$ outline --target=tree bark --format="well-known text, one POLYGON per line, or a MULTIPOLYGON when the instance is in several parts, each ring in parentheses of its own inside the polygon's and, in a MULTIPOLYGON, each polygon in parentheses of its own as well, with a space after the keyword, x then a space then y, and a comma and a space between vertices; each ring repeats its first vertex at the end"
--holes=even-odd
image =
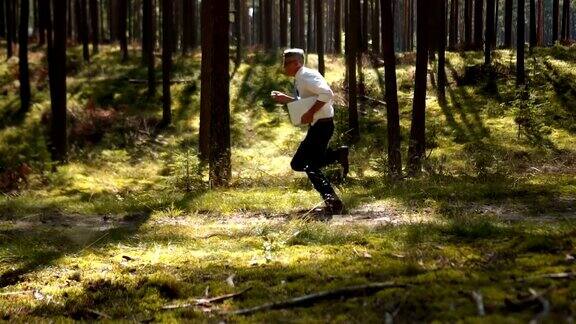
POLYGON ((491 54, 493 47, 492 41, 487 41, 493 39, 495 31, 494 30, 494 26, 495 14, 494 10, 495 0, 487 0, 486 21, 486 25, 485 38, 486 40, 484 48, 485 66, 489 67, 491 64, 491 54))
POLYGON ((349 0, 348 5, 349 7, 347 11, 348 23, 345 40, 346 40, 346 54, 347 68, 348 90, 349 130, 350 142, 355 143, 360 138, 358 115, 356 69, 357 64, 356 59, 359 52, 360 28, 360 24, 359 20, 360 16, 360 5, 359 1, 349 0))
POLYGON ((543 46, 544 44, 544 7, 543 0, 538 0, 537 5, 537 45, 539 46, 543 46))
MULTIPOLYGON (((66 42, 67 34, 66 30, 67 26, 67 1, 54 1, 52 5, 54 21, 53 26, 53 42, 48 36, 51 55, 49 55, 50 82, 51 104, 52 117, 51 128, 51 141, 50 146, 53 160, 65 163, 67 155, 67 133, 66 129, 67 121, 66 94, 66 42)), ((51 29, 49 27, 49 35, 51 29)))
POLYGON ((155 69, 155 60, 154 53, 156 40, 155 42, 154 21, 155 23, 154 15, 153 0, 143 0, 142 6, 143 12, 142 26, 143 30, 142 35, 143 60, 147 67, 148 98, 153 98, 156 92, 155 69))
POLYGON ((484 0, 475 0, 474 21, 474 50, 478 50, 482 49, 483 43, 483 36, 484 32, 483 27, 483 19, 484 11, 483 13, 484 5, 484 0))
POLYGON ((201 1, 201 48, 202 54, 201 71, 201 89, 200 94, 201 98, 200 111, 199 140, 199 156, 202 161, 207 162, 209 161, 210 148, 211 106, 212 77, 213 78, 211 67, 213 64, 213 57, 208 53, 212 53, 214 45, 212 39, 213 25, 214 21, 212 17, 212 1, 201 1))
POLYGON ((394 46, 394 21, 392 0, 381 0, 381 14, 382 20, 381 31, 385 69, 385 95, 387 115, 388 160, 388 166, 389 174, 392 179, 396 179, 400 178, 402 173, 401 154, 401 145, 399 115, 399 108, 397 92, 396 61, 394 46))
POLYGON ((563 42, 567 42, 570 38, 570 0, 564 0, 563 4, 562 25, 561 39, 563 42))
POLYGON ((162 0, 162 77, 162 81, 163 97, 162 95, 163 109, 162 126, 168 126, 172 122, 170 80, 172 67, 173 35, 174 35, 173 22, 173 0, 162 0))
POLYGON ((438 82, 437 87, 439 100, 442 102, 445 102, 445 91, 447 80, 445 68, 446 60, 445 54, 446 48, 446 0, 437 0, 437 15, 439 22, 439 26, 437 35, 438 47, 438 82))
POLYGON ((315 47, 314 36, 314 26, 313 22, 314 22, 313 0, 308 0, 307 3, 307 52, 309 53, 314 52, 316 51, 315 47))
MULTIPOLYGON (((208 7, 202 11, 207 14, 212 21, 211 28, 203 32, 203 45, 202 52, 207 53, 205 62, 204 54, 202 64, 208 64, 206 72, 210 74, 208 90, 208 97, 210 104, 210 142, 209 163, 210 169, 209 176, 211 185, 215 187, 223 187, 229 184, 231 177, 230 125, 229 94, 229 20, 228 16, 229 6, 229 0, 211 0, 208 5, 203 1, 202 5, 208 7)), ((202 79, 203 85, 206 80, 202 79)))
POLYGON ((0 38, 5 38, 6 36, 6 19, 5 4, 6 0, 0 0, 0 38))
POLYGON ((558 42, 559 34, 559 9, 560 11, 559 5, 559 1, 561 0, 553 0, 553 4, 552 23, 552 39, 553 45, 557 40, 558 42))
POLYGON ((323 0, 316 0, 315 7, 316 17, 316 43, 318 58, 318 69, 321 74, 325 75, 324 49, 324 37, 323 14, 323 0))
POLYGON ((14 23, 15 18, 13 14, 12 15, 13 10, 14 0, 4 0, 6 1, 7 25, 6 45, 7 47, 7 58, 11 58, 13 55, 14 30, 15 26, 15 21, 14 23))
POLYGON ((288 43, 288 0, 279 0, 280 12, 280 47, 283 47, 281 48, 287 47, 288 43))
POLYGON ((80 10, 80 18, 79 22, 80 22, 79 28, 80 36, 83 46, 83 57, 84 61, 89 62, 90 60, 89 48, 88 25, 87 5, 86 0, 79 0, 80 10))
POLYGON ((20 92, 21 105, 20 108, 20 113, 24 114, 29 110, 31 98, 30 79, 29 75, 28 52, 28 38, 29 16, 29 1, 22 1, 20 8, 21 12, 20 18, 19 39, 19 70, 20 92))
POLYGON ((335 0, 334 13, 334 49, 336 54, 340 54, 342 51, 342 36, 341 32, 342 32, 341 20, 342 6, 341 8, 342 0, 335 0))
MULTIPOLYGON (((128 51, 127 28, 127 11, 128 7, 127 4, 127 0, 116 0, 117 6, 117 14, 116 12, 117 20, 117 37, 120 43, 121 50, 122 54, 122 61, 125 62, 128 60, 129 55, 128 51)), ((171 37, 175 37, 172 34, 171 37)))
POLYGON ((450 25, 449 23, 450 28, 449 35, 449 50, 455 50, 458 45, 459 13, 459 0, 451 0, 450 15, 450 25))
POLYGON ((98 45, 99 47, 99 34, 100 30, 99 25, 99 11, 98 0, 89 0, 91 30, 92 50, 93 54, 97 54, 99 50, 98 45))
POLYGON ((472 48, 472 23, 473 13, 472 0, 465 0, 464 17, 464 49, 469 50, 472 48))
POLYGON ((525 84, 525 74, 524 61, 525 51, 524 47, 525 43, 525 5, 523 0, 518 1, 517 16, 517 53, 516 76, 516 84, 519 86, 525 84))
POLYGON ((531 51, 537 44, 536 15, 536 1, 534 0, 530 0, 530 38, 529 43, 531 51))
POLYGON ((427 70, 428 55, 427 20, 427 16, 429 13, 429 0, 417 0, 417 50, 414 98, 412 114, 412 118, 408 156, 408 172, 411 177, 417 175, 421 172, 422 162, 425 156, 425 120, 426 98, 427 70))
POLYGON ((373 3, 372 14, 373 12, 372 19, 372 34, 371 32, 372 40, 372 51, 376 54, 380 54, 381 50, 380 48, 381 44, 380 35, 380 12, 381 14, 380 5, 380 0, 374 0, 373 3))
POLYGON ((368 0, 363 0, 361 12, 361 36, 360 51, 365 54, 368 50, 369 35, 368 26, 368 18, 369 16, 368 12, 369 12, 368 0))

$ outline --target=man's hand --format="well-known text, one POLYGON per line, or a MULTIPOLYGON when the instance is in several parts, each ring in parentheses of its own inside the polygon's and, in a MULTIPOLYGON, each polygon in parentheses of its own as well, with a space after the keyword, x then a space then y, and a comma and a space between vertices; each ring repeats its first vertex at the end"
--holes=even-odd
POLYGON ((271 94, 272 99, 276 102, 282 104, 286 104, 295 100, 294 98, 283 93, 278 91, 272 91, 271 94))
POLYGON ((314 112, 310 110, 309 111, 303 114, 301 118, 301 123, 304 124, 310 124, 313 122, 314 112))

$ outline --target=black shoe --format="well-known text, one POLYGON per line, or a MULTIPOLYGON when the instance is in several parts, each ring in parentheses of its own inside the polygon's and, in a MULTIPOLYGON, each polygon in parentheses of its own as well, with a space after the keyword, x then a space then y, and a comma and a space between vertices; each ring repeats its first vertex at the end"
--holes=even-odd
POLYGON ((349 147, 347 146, 343 146, 339 148, 338 149, 338 161, 341 165, 343 170, 343 178, 347 178, 346 177, 349 172, 349 158, 348 160, 349 152, 349 147))
POLYGON ((345 212, 344 206, 341 200, 337 199, 335 200, 327 200, 326 203, 326 208, 325 210, 326 214, 330 215, 341 215, 345 212))

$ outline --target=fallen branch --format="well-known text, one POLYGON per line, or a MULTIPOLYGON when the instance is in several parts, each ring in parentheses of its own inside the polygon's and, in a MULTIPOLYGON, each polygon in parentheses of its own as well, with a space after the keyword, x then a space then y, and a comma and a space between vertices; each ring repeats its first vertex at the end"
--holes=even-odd
POLYGON ((362 99, 371 101, 377 103, 381 105, 386 105, 386 102, 373 98, 366 96, 361 96, 362 99))
POLYGON ((163 310, 168 310, 186 308, 201 306, 209 306, 215 303, 224 301, 225 300, 234 298, 239 296, 243 294, 251 289, 251 286, 239 292, 228 294, 211 298, 204 298, 194 299, 192 303, 181 304, 171 305, 167 305, 162 307, 163 310))
POLYGON ((527 277, 516 279, 518 281, 523 282, 530 279, 546 278, 551 279, 571 279, 576 278, 576 272, 563 272, 561 273, 555 273, 539 275, 527 277))
MULTIPOLYGON (((171 84, 176 83, 192 83, 196 81, 192 79, 172 79, 174 80, 170 80, 170 82, 171 84)), ((148 80, 146 79, 129 79, 128 81, 129 83, 140 84, 144 84, 148 83, 148 80)), ((159 82, 157 79, 156 82, 159 82)))
POLYGON ((108 319, 110 319, 110 316, 102 312, 92 309, 87 309, 88 312, 98 316, 101 318, 108 319))
POLYGON ((529 290, 531 294, 534 298, 539 301, 542 307, 542 309, 530 322, 531 324, 534 323, 540 323, 542 319, 543 319, 549 315, 550 309, 550 303, 547 299, 543 297, 543 294, 541 294, 537 293, 534 289, 530 288, 529 290))
POLYGON ((472 291, 471 295, 477 306, 478 316, 484 316, 486 315, 483 301, 483 297, 481 293, 476 291, 472 291))
POLYGON ((27 290, 23 291, 19 291, 11 292, 0 293, 0 296, 2 296, 19 295, 32 293, 35 291, 33 290, 27 290))
POLYGON ((246 315, 262 311, 276 309, 280 309, 292 307, 302 307, 309 306, 317 302, 336 299, 349 298, 373 294, 384 289, 395 288, 405 288, 409 286, 405 284, 387 283, 374 283, 365 285, 348 287, 334 290, 320 292, 308 295, 298 297, 284 301, 264 304, 259 306, 222 313, 222 315, 246 315))

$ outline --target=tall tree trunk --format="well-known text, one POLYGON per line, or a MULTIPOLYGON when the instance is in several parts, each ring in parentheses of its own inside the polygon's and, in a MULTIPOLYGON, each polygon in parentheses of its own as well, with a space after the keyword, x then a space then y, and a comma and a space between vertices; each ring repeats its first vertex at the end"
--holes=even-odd
POLYGON ((409 175, 414 176, 421 172, 422 162, 425 156, 425 120, 426 98, 427 72, 428 52, 427 25, 427 17, 430 11, 429 0, 417 0, 417 44, 415 85, 411 128, 408 155, 408 169, 409 175))
POLYGON ((308 53, 313 52, 317 49, 315 49, 314 34, 314 27, 313 23, 314 21, 313 0, 307 0, 307 51, 308 53))
POLYGON ((400 178, 402 172, 401 155, 401 146, 399 115, 399 108, 397 92, 396 61, 394 46, 394 21, 392 0, 381 0, 381 14, 382 20, 381 31, 385 69, 385 95, 387 115, 388 158, 388 166, 389 174, 392 179, 396 179, 400 178))
POLYGON ((6 19, 5 2, 8 0, 0 0, 0 38, 5 38, 6 36, 6 19))
POLYGON ((82 15, 81 11, 82 7, 81 4, 81 0, 75 0, 74 3, 74 16, 75 20, 74 20, 76 32, 76 43, 81 44, 82 44, 82 29, 81 31, 82 23, 82 15))
MULTIPOLYGON (((124 62, 128 60, 129 52, 128 54, 127 31, 127 11, 128 7, 127 4, 127 0, 116 0, 117 6, 117 14, 116 12, 117 19, 117 37, 120 43, 121 50, 122 54, 122 61, 124 62)), ((172 34, 171 37, 175 37, 172 34)), ((169 16, 172 18, 172 15, 169 16)))
POLYGON ((340 54, 342 51, 342 36, 341 32, 342 32, 341 20, 342 6, 341 8, 342 2, 342 0, 335 0, 334 13, 334 49, 336 54, 340 54))
POLYGON ((525 48, 524 50, 525 42, 525 5, 524 0, 518 0, 517 17, 517 53, 516 76, 516 85, 525 85, 525 73, 524 64, 525 48))
POLYGON ((203 18, 212 20, 209 27, 202 23, 203 28, 208 27, 202 34, 202 52, 208 54, 202 56, 203 71, 210 75, 207 81, 202 77, 202 91, 208 90, 207 96, 209 101, 210 123, 210 140, 209 163, 210 169, 209 176, 211 185, 215 187, 223 187, 229 184, 231 177, 230 125, 229 94, 229 21, 228 17, 229 5, 229 0, 212 0, 208 2, 203 1, 203 18), (205 82, 212 83, 205 87, 205 82))
POLYGON ((67 119, 66 96, 66 42, 67 34, 66 30, 67 26, 67 1, 55 1, 52 3, 54 24, 53 24, 53 41, 50 40, 52 37, 48 37, 49 41, 51 56, 49 54, 50 84, 52 120, 51 127, 51 141, 50 146, 53 160, 62 162, 66 162, 67 152, 67 133, 66 129, 67 119))
POLYGON ((530 39, 529 43, 531 51, 537 44, 537 40, 536 19, 536 1, 534 0, 530 0, 530 39))
POLYGON ((264 27, 263 25, 264 31, 264 43, 266 51, 272 51, 274 43, 273 40, 273 29, 274 31, 273 22, 273 11, 272 0, 264 0, 264 27))
MULTIPOLYGON (((201 4, 201 52, 206 55, 202 55, 201 70, 201 89, 200 94, 201 98, 199 134, 199 156, 202 161, 207 162, 209 161, 210 148, 211 106, 212 81, 213 77, 212 73, 213 57, 207 53, 213 53, 214 44, 212 35, 214 20, 211 16, 213 11, 212 6, 213 1, 202 1, 201 4)), ((257 17, 255 14, 253 17, 257 17)))
POLYGON ((153 98, 155 94, 156 81, 155 80, 155 61, 154 52, 156 43, 155 38, 154 13, 153 0, 143 0, 142 5, 143 12, 142 27, 142 36, 143 60, 147 67, 148 98, 153 98))
POLYGON ((570 38, 570 0, 564 0, 563 4, 562 25, 562 30, 561 37, 562 41, 567 42, 570 38))
POLYGON ((15 18, 13 14, 12 15, 14 3, 15 0, 5 0, 6 2, 7 24, 6 47, 7 45, 7 58, 11 58, 13 55, 13 47, 14 37, 15 21, 14 23, 15 18))
POLYGON ((365 54, 368 50, 369 35, 367 34, 369 33, 368 29, 369 5, 368 6, 369 1, 367 0, 363 0, 361 12, 362 13, 361 18, 361 38, 360 51, 365 54))
POLYGON ((194 20, 190 16, 192 2, 195 0, 182 0, 182 5, 181 18, 183 26, 182 31, 182 53, 185 54, 191 49, 191 36, 192 30, 190 26, 191 21, 194 20))
POLYGON ((486 40, 484 48, 485 66, 489 67, 491 64, 491 54, 493 47, 493 43, 487 40, 492 40, 495 32, 494 27, 495 14, 494 10, 495 0, 487 0, 486 21, 486 25, 485 38, 486 40))
POLYGON ((469 50, 472 48, 472 25, 473 11, 472 0, 465 0, 464 17, 464 49, 469 50))
POLYGON ((316 17, 316 43, 318 58, 318 68, 319 72, 323 75, 325 74, 324 49, 324 37, 323 14, 323 0, 316 0, 315 7, 316 17))
POLYGON ((287 47, 288 43, 288 0, 279 0, 280 10, 280 47, 287 47))
POLYGON ((507 48, 511 48, 512 46, 512 32, 513 10, 513 0, 505 0, 505 6, 504 29, 504 47, 507 48))
POLYGON ((83 55, 84 61, 89 62, 90 60, 89 47, 88 24, 87 4, 86 1, 88 0, 80 0, 80 22, 79 29, 83 46, 83 55))
POLYGON ((31 98, 31 94, 28 59, 28 38, 29 16, 29 1, 26 0, 21 2, 20 11, 21 9, 19 35, 19 70, 20 92, 21 105, 20 108, 20 113, 24 114, 29 110, 31 98))
POLYGON ((380 45, 381 47, 380 32, 380 0, 374 0, 373 3, 372 14, 373 12, 372 19, 372 50, 375 54, 379 54, 381 52, 380 45))
POLYGON ((360 16, 360 5, 359 1, 349 0, 346 12, 348 13, 347 18, 348 20, 345 40, 346 42, 346 52, 348 88, 348 96, 349 128, 350 142, 355 143, 360 138, 358 115, 356 69, 357 64, 356 59, 359 52, 360 28, 360 24, 359 20, 360 16))
POLYGON ((483 27, 483 17, 484 13, 483 10, 484 4, 484 0, 475 0, 474 21, 474 49, 479 51, 482 47, 483 43, 483 36, 484 32, 483 27))
POLYGON ((172 120, 171 103, 170 81, 172 66, 173 35, 174 34, 173 23, 173 0, 162 0, 162 79, 163 94, 162 98, 163 106, 163 111, 162 126, 169 126, 172 120))
POLYGON ((539 46, 543 46, 544 44, 544 7, 543 0, 538 0, 537 7, 537 45, 539 46))
POLYGON ((553 45, 559 38, 559 12, 560 10, 559 5, 559 1, 561 0, 553 0, 553 4, 552 23, 552 39, 553 45))
POLYGON ((449 49, 454 50, 458 47, 458 40, 459 18, 459 0, 451 0, 450 15, 450 22, 449 27, 450 25, 449 38, 449 49))
POLYGON ((89 0, 90 20, 91 26, 91 30, 92 50, 93 54, 97 54, 99 50, 98 46, 99 44, 99 34, 100 30, 99 25, 99 11, 98 0, 89 0))
POLYGON ((445 52, 446 50, 446 0, 436 0, 437 7, 437 15, 439 22, 439 26, 437 34, 438 45, 438 82, 437 87, 439 100, 442 102, 445 102, 445 91, 447 80, 445 68, 446 62, 445 52))

